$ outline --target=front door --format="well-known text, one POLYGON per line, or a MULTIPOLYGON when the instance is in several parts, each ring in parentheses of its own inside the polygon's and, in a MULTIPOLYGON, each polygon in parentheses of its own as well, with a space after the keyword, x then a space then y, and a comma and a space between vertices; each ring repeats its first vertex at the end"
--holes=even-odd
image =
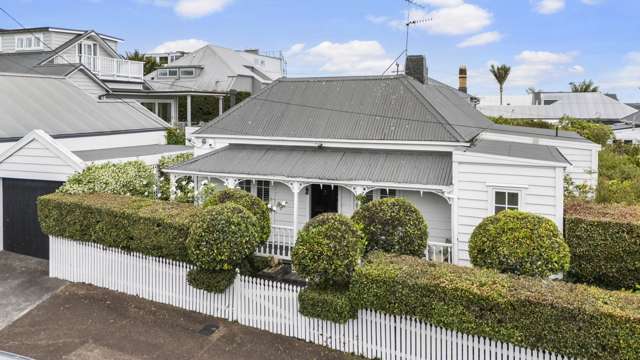
POLYGON ((327 185, 321 186, 318 184, 313 184, 311 187, 311 218, 323 213, 338 213, 338 187, 327 185))

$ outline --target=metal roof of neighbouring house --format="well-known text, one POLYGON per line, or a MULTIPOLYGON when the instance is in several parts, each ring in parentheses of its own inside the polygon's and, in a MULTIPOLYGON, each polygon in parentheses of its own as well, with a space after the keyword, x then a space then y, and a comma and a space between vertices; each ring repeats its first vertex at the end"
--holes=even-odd
POLYGON ((429 84, 423 85, 407 75, 391 76, 338 77, 316 78, 282 78, 212 121, 194 134, 236 135, 295 138, 369 140, 422 141, 467 142, 493 124, 465 99, 457 94, 456 90, 440 85, 429 84))
POLYGON ((558 139, 567 141, 584 142, 591 142, 590 140, 586 139, 577 133, 573 131, 560 130, 556 131, 555 129, 539 128, 520 126, 495 124, 487 132, 511 135, 515 135, 539 137, 553 139, 558 139))
POLYGON ((79 64, 54 64, 38 65, 44 60, 55 54, 51 51, 38 51, 40 52, 14 53, 0 54, 0 73, 27 74, 49 76, 66 76, 79 66, 79 64))
POLYGON ((96 161, 114 159, 132 158, 137 157, 144 156, 168 154, 192 152, 194 147, 179 145, 169 145, 153 144, 151 145, 146 145, 123 147, 99 149, 78 151, 74 151, 74 154, 84 161, 96 161))
POLYGON ((571 164, 555 146, 550 146, 534 144, 499 141, 481 139, 477 141, 465 151, 467 152, 478 153, 527 159, 560 163, 571 164))
POLYGON ((248 145, 233 144, 200 156, 169 169, 175 171, 194 173, 225 174, 244 175, 330 181, 364 181, 376 183, 395 183, 419 185, 447 186, 452 184, 452 156, 450 152, 429 152, 357 149, 248 145))
POLYGON ((0 141, 13 141, 21 138, 34 129, 41 129, 53 137, 69 137, 105 133, 114 133, 162 130, 168 126, 163 120, 135 101, 109 100, 99 100, 89 95, 65 78, 59 77, 5 74, 0 74, 0 135, 0 141))

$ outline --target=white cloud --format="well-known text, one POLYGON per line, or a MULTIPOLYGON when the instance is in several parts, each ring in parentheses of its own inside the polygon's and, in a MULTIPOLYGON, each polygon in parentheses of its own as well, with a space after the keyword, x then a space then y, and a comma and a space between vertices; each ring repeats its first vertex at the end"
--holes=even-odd
MULTIPOLYGON (((463 3, 456 6, 449 6, 436 9, 432 11, 428 11, 421 9, 415 9, 409 12, 409 19, 417 21, 426 20, 413 26, 434 34, 457 35, 469 34, 477 32, 483 29, 492 23, 493 15, 487 10, 472 4, 463 3)), ((404 21, 396 20, 391 24, 396 26, 400 25, 404 26, 404 21)))
POLYGON ((389 18, 386 16, 366 15, 367 22, 368 21, 375 24, 380 24, 385 23, 389 21, 389 18))
POLYGON ((177 14, 181 16, 193 18, 203 17, 212 13, 221 11, 228 5, 233 1, 231 0, 180 0, 175 4, 174 9, 177 14))
POLYGON ((579 74, 581 74, 585 72, 585 70, 583 66, 579 65, 575 65, 571 67, 570 66, 569 71, 570 73, 579 74))
POLYGON ((163 43, 159 45, 155 48, 148 52, 156 53, 160 53, 178 51, 185 51, 189 52, 194 51, 208 44, 206 41, 198 39, 185 39, 181 40, 168 41, 163 43))
POLYGON ((480 46, 488 44, 497 42, 501 40, 503 36, 502 34, 496 31, 488 32, 478 34, 470 37, 459 43, 457 46, 461 48, 476 46, 480 46))
POLYGON ((417 4, 428 5, 438 7, 451 7, 458 6, 464 4, 464 0, 415 0, 417 4))
POLYGON ((540 13, 545 15, 557 13, 565 8, 565 0, 536 0, 535 6, 535 10, 540 13))
POLYGON ((380 43, 376 41, 367 41, 353 40, 343 43, 339 43, 328 41, 324 41, 315 46, 305 50, 302 44, 295 44, 289 50, 294 52, 289 59, 290 68, 296 69, 307 74, 315 74, 320 73, 324 74, 345 75, 362 75, 381 74, 393 60, 386 52, 380 43))
POLYGON ((523 62, 534 63, 557 64, 570 63, 574 59, 577 54, 575 52, 563 53, 557 53, 546 51, 536 51, 524 50, 515 58, 523 62))
POLYGON ((303 43, 297 43, 293 45, 283 53, 287 57, 291 57, 296 55, 300 53, 304 50, 305 46, 305 44, 303 43))
POLYGON ((582 3, 586 5, 598 5, 604 2, 606 0, 581 0, 582 3))
POLYGON ((619 70, 612 74, 608 75, 603 83, 604 86, 611 87, 617 89, 636 89, 640 88, 640 51, 634 51, 625 55, 625 65, 619 70))

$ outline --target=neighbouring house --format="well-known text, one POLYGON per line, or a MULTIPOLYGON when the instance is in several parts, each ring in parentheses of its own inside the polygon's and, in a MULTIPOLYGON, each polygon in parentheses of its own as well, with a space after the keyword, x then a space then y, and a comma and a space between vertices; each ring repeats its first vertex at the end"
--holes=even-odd
POLYGON ((182 176, 193 177, 198 187, 205 181, 228 187, 238 187, 254 194, 270 204, 272 210, 272 233, 269 242, 260 252, 282 258, 289 258, 297 230, 315 215, 325 212, 353 213, 359 203, 358 198, 404 197, 416 205, 428 222, 430 237, 427 255, 429 259, 469 265, 468 242, 474 228, 484 217, 505 209, 518 209, 542 215, 551 219, 562 229, 563 223, 563 179, 568 173, 577 183, 597 183, 597 156, 600 146, 570 132, 496 125, 479 112, 460 91, 429 80, 424 56, 409 56, 406 75, 385 76, 301 78, 279 79, 195 132, 192 137, 197 157, 167 170, 174 182, 182 176))
POLYGON ((494 102, 493 97, 481 97, 477 109, 486 116, 519 119, 532 119, 556 122, 565 116, 584 120, 598 121, 608 124, 621 122, 626 117, 638 111, 630 106, 619 101, 615 95, 596 92, 579 93, 567 92, 536 92, 527 96, 506 97, 502 106, 494 102))
POLYGON ((158 64, 163 65, 169 65, 171 64, 188 53, 184 51, 172 51, 174 52, 156 53, 145 53, 144 57, 154 59, 158 64))
MULTIPOLYGON (((48 239, 40 230, 37 218, 36 201, 38 196, 55 191, 68 177, 94 163, 141 160, 150 165, 157 165, 160 156, 194 151, 191 147, 166 145, 165 134, 168 124, 137 102, 131 100, 99 99, 94 93, 94 89, 103 89, 104 84, 83 64, 68 65, 57 75, 0 73, 0 181, 0 218, 0 249, 48 259, 48 239)), ((0 64, 4 64, 5 57, 0 55, 0 64)), ((59 69, 57 65, 51 68, 59 69)))
POLYGON ((640 126, 640 110, 624 118, 620 123, 612 124, 611 127, 613 131, 614 137, 614 141, 622 142, 628 144, 640 144, 640 129, 637 127, 640 126))
MULTIPOLYGON (((240 51, 211 45, 207 45, 191 53, 187 54, 146 75, 145 79, 152 97, 163 94, 172 105, 172 109, 167 111, 177 111, 178 96, 186 96, 187 108, 186 126, 191 126, 191 96, 210 96, 218 98, 220 112, 223 108, 223 99, 225 95, 231 95, 235 92, 246 92, 255 93, 279 78, 285 75, 285 62, 282 53, 264 54, 257 50, 248 50, 240 51)), ((141 91, 138 99, 151 108, 161 106, 162 102, 144 100, 145 91, 141 91)), ((134 92, 125 94, 129 96, 135 96, 134 92)))

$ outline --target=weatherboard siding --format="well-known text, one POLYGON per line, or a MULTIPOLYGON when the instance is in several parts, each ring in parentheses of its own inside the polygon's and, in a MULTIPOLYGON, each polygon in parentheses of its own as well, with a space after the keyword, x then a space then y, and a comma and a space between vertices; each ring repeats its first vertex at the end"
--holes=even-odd
POLYGON ((96 98, 106 93, 105 89, 99 85, 85 73, 81 71, 75 71, 69 78, 70 81, 78 87, 86 92, 90 95, 96 98))
POLYGON ((559 184, 557 168, 550 166, 532 166, 525 164, 499 162, 494 159, 475 156, 471 158, 462 155, 457 158, 457 180, 456 184, 457 206, 457 235, 458 263, 465 265, 470 264, 468 248, 470 236, 477 225, 486 217, 493 214, 493 190, 497 188, 513 189, 522 193, 520 209, 529 212, 544 216, 551 219, 560 227, 562 222, 562 207, 557 205, 562 203, 562 192, 557 189, 562 187, 561 178, 559 184))
POLYGON ((53 179, 64 180, 69 176, 75 173, 75 169, 46 147, 37 141, 33 140, 6 159, 0 163, 0 173, 2 177, 38 179, 53 180, 53 179))

